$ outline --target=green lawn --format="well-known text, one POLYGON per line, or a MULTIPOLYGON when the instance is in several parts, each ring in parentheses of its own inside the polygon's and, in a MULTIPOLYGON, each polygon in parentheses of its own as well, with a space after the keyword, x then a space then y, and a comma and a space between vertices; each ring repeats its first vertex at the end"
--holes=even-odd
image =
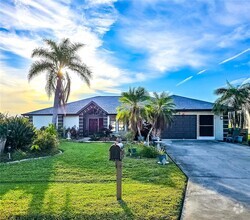
POLYGON ((186 181, 186 177, 182 173, 172 162, 166 166, 162 166, 157 164, 155 159, 143 159, 125 158, 123 161, 123 202, 116 201, 116 192, 115 171, 114 162, 108 160, 110 143, 88 143, 90 144, 63 142, 60 147, 64 152, 63 154, 49 158, 24 162, 17 164, 0 164, 0 219, 75 219, 178 219, 180 213, 186 181))

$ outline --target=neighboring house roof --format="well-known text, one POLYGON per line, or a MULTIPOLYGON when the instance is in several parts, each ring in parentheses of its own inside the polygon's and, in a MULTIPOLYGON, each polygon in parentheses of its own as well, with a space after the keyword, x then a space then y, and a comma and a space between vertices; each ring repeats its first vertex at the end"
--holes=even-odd
MULTIPOLYGON (((109 114, 115 114, 117 113, 116 109, 120 104, 119 100, 120 96, 95 96, 97 97, 93 97, 73 102, 66 104, 65 108, 65 112, 61 109, 59 109, 59 114, 79 114, 80 111, 90 103, 93 102, 95 103, 105 111, 109 114)), ((182 111, 195 110, 203 111, 206 110, 212 110, 213 104, 213 103, 203 101, 189 98, 175 95, 172 96, 174 102, 176 106, 176 110, 182 111)), ((22 115, 52 115, 53 113, 53 108, 45 108, 47 109, 43 109, 26 113, 22 115)))

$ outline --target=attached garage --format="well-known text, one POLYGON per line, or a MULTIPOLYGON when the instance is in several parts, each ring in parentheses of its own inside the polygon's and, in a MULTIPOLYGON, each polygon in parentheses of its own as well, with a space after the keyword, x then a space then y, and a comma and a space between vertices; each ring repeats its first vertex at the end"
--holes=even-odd
POLYGON ((163 131, 162 138, 171 139, 196 139, 197 137, 197 116, 195 115, 175 115, 173 119, 173 121, 171 125, 169 126, 163 131))

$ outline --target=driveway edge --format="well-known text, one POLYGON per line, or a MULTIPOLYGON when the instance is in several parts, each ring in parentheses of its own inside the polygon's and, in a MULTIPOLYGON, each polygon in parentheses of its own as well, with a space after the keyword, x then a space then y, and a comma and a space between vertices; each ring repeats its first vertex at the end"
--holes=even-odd
POLYGON ((183 216, 185 204, 187 191, 189 180, 189 178, 188 177, 179 164, 176 163, 175 159, 171 156, 170 155, 167 151, 166 149, 166 151, 168 156, 173 162, 182 172, 186 177, 187 179, 185 186, 185 191, 184 189, 183 197, 181 205, 182 207, 181 206, 181 211, 178 218, 180 220, 184 219, 183 218, 183 216))

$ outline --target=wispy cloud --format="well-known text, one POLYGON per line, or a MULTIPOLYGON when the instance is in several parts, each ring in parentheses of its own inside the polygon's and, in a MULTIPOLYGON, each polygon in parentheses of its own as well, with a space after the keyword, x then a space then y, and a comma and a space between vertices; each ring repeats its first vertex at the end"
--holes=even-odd
POLYGON ((175 85, 178 86, 179 86, 185 83, 193 78, 193 76, 191 76, 187 78, 175 85))
POLYGON ((207 69, 205 69, 200 71, 196 74, 198 75, 203 73, 207 71, 207 69))
POLYGON ((239 53, 234 56, 231 57, 227 59, 222 61, 222 62, 219 63, 219 65, 226 63, 234 59, 235 59, 245 53, 249 51, 250 51, 250 48, 247 49, 239 53))
POLYGON ((248 83, 250 83, 250 77, 248 78, 247 78, 243 81, 241 85, 248 83))
POLYGON ((241 78, 230 81, 230 84, 235 85, 245 84, 243 83, 246 82, 246 80, 250 79, 245 77, 243 78, 241 78))

